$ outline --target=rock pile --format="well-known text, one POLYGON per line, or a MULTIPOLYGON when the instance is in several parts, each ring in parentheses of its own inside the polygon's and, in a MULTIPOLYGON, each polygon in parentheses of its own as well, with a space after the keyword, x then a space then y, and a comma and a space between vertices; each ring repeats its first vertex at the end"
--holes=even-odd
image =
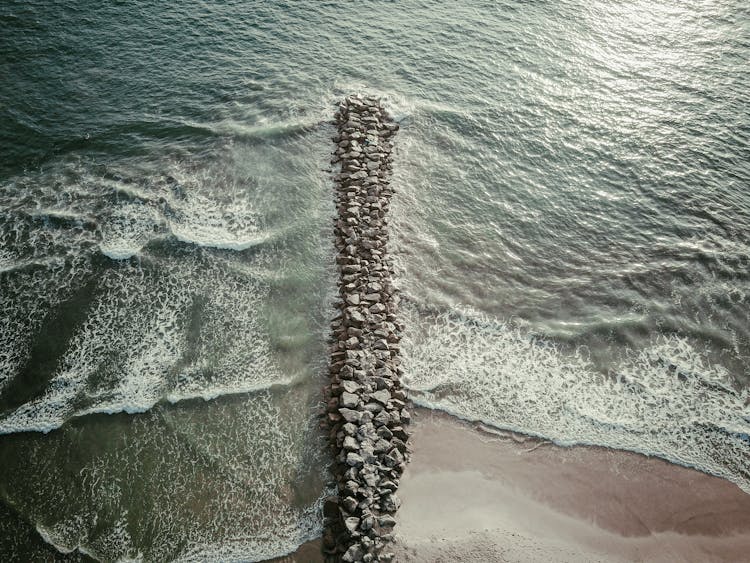
POLYGON ((392 263, 387 252, 387 212, 393 191, 390 185, 392 138, 398 128, 377 99, 352 95, 342 102, 336 114, 337 133, 333 139, 337 145, 332 158, 336 193, 337 215, 334 229, 339 279, 338 313, 333 320, 330 368, 330 384, 327 388, 326 424, 334 457, 334 473, 338 486, 338 496, 327 500, 324 510, 327 523, 323 549, 329 561, 390 561, 394 556, 386 550, 395 522, 393 516, 400 504, 396 491, 408 457, 407 431, 410 415, 406 407, 406 395, 400 386, 399 344, 402 327, 396 316, 398 297, 392 282, 392 263))

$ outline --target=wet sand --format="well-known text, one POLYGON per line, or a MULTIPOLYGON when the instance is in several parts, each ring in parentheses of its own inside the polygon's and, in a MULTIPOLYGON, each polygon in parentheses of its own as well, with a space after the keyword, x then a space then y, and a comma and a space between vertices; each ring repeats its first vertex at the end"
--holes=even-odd
MULTIPOLYGON (((511 562, 515 563, 538 562, 745 562, 750 560, 750 495, 727 481, 643 455, 597 447, 562 448, 540 440, 511 433, 498 432, 476 424, 470 424, 433 410, 415 409, 412 426, 413 457, 403 477, 398 493, 403 503, 397 514, 396 560, 407 562, 511 562)), ((297 552, 275 561, 287 563, 321 561, 319 540, 302 545, 297 552)))
POLYGON ((403 503, 397 517, 397 561, 556 562, 612 561, 697 562, 748 561, 750 557, 750 496, 730 482, 657 459, 627 452, 591 447, 560 448, 543 441, 510 433, 499 433, 430 410, 418 409, 414 418, 412 442, 414 453, 399 490, 403 503))

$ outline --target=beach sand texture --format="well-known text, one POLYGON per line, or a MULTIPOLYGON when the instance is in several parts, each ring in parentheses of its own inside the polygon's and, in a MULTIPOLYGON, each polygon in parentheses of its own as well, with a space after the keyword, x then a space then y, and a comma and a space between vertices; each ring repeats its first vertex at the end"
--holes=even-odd
MULTIPOLYGON (((599 447, 559 447, 545 441, 465 422, 437 411, 416 408, 412 425, 413 458, 404 474, 399 492, 404 502, 397 515, 395 561, 448 563, 463 562, 481 563, 692 562, 700 563, 745 562, 750 551, 750 496, 731 482, 656 458, 599 447)), ((282 563, 322 561, 319 540, 302 545, 295 553, 275 561, 282 563)))
POLYGON ((562 448, 540 440, 510 433, 500 433, 422 408, 415 415, 413 429, 413 457, 399 488, 404 503, 399 513, 397 561, 555 562, 622 561, 694 562, 746 561, 750 550, 750 496, 730 482, 658 459, 599 447, 562 448))

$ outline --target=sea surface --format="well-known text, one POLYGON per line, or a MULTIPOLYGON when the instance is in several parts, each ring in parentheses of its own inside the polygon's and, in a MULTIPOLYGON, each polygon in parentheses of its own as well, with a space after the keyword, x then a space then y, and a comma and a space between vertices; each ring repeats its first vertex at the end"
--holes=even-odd
POLYGON ((254 561, 286 553, 321 532, 320 504, 330 481, 315 417, 326 375, 328 326, 335 289, 332 185, 328 169, 334 107, 344 95, 358 92, 380 96, 401 125, 394 162, 391 250, 403 299, 405 380, 415 403, 567 445, 592 444, 645 453, 726 478, 750 493, 750 7, 744 0, 651 1, 281 2, 119 2, 7 0, 0 5, 0 561, 34 561, 63 556, 72 561, 254 561))

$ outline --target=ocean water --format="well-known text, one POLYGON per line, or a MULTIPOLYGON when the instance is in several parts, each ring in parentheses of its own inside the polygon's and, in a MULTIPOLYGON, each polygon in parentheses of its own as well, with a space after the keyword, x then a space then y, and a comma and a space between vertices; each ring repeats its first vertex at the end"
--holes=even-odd
POLYGON ((355 2, 96 3, 12 1, 0 5, 0 491, 0 560, 25 561, 64 556, 67 560, 142 561, 261 560, 288 552, 320 532, 320 504, 329 482, 315 415, 327 362, 326 341, 335 285, 331 221, 334 212, 328 166, 334 106, 346 93, 378 94, 401 125, 394 162, 391 251, 396 261, 407 331, 403 349, 407 383, 415 403, 565 444, 594 444, 646 453, 729 479, 750 493, 750 8, 739 0, 675 2, 355 2))

